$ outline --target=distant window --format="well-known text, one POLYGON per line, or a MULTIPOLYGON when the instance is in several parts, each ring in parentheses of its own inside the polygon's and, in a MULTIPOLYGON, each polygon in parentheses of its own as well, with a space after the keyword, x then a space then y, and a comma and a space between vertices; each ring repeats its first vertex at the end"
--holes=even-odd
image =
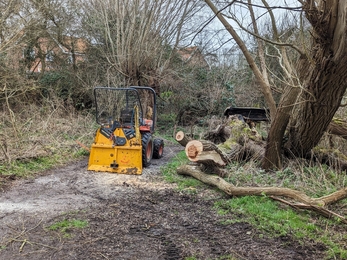
POLYGON ((71 54, 68 56, 68 63, 71 64, 73 63, 73 58, 71 54))
POLYGON ((54 52, 51 50, 47 52, 46 57, 46 61, 51 62, 53 62, 54 58, 54 52))
POLYGON ((29 47, 23 50, 23 57, 28 60, 34 60, 36 57, 36 53, 34 49, 35 48, 29 47))

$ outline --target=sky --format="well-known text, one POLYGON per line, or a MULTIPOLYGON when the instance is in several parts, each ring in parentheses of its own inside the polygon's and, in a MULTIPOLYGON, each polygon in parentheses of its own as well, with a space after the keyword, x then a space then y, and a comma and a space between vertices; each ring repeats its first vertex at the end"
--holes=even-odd
MULTIPOLYGON (((215 15, 213 14, 211 9, 206 5, 199 13, 196 20, 201 23, 199 32, 184 43, 190 45, 197 45, 203 48, 205 53, 217 53, 221 56, 221 53, 229 52, 229 55, 240 55, 238 48, 230 35, 215 15)), ((269 6, 273 7, 273 12, 279 26, 285 26, 300 14, 299 4, 297 0, 269 0, 268 2, 269 6)), ((244 4, 235 3, 223 11, 223 13, 238 20, 246 28, 252 29, 249 11, 246 5, 244 4)), ((261 0, 252 1, 255 15, 260 26, 259 29, 261 33, 270 32, 272 31, 269 25, 269 15, 261 0)), ((249 46, 254 42, 254 38, 240 29, 236 22, 230 18, 226 17, 230 23, 249 46)), ((231 1, 224 1, 220 5, 216 6, 220 9, 226 6, 231 1)), ((231 60, 229 56, 226 60, 231 60)), ((243 1, 242 2, 247 3, 247 1, 243 1)))

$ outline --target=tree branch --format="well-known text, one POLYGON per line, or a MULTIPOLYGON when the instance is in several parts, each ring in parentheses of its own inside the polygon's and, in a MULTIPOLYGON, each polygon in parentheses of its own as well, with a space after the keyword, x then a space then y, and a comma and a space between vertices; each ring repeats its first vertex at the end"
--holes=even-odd
MULTIPOLYGON (((293 189, 277 187, 237 187, 220 177, 204 173, 199 166, 194 165, 183 165, 177 168, 177 173, 181 175, 185 175, 193 177, 201 181, 206 184, 216 187, 223 191, 230 196, 248 196, 252 195, 259 196, 268 196, 273 199, 280 200, 278 197, 284 197, 292 199, 300 203, 291 204, 293 207, 313 210, 329 218, 333 216, 340 218, 345 223, 347 223, 345 218, 335 213, 324 208, 323 207, 343 199, 347 198, 347 187, 331 194, 318 198, 311 198, 304 193, 293 189)), ((285 203, 289 205, 289 202, 285 203)))

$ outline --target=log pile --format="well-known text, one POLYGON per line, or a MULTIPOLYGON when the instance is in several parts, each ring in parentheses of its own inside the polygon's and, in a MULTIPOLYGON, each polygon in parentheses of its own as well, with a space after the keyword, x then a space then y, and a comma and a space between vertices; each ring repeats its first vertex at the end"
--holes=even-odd
POLYGON ((260 135, 253 124, 248 124, 241 118, 237 116, 230 116, 226 121, 221 124, 217 125, 215 129, 204 135, 204 140, 192 140, 189 138, 180 130, 176 135, 176 141, 185 147, 186 154, 190 161, 202 164, 209 167, 213 166, 216 167, 223 167, 233 161, 246 161, 251 159, 261 161, 265 153, 265 142, 260 135))
POLYGON ((319 198, 312 198, 301 192, 291 189, 279 187, 236 187, 222 179, 227 173, 226 166, 233 161, 245 161, 250 160, 261 161, 264 157, 266 143, 256 129, 252 122, 245 122, 240 116, 231 116, 224 122, 218 125, 211 131, 204 135, 204 140, 191 140, 181 131, 176 134, 176 141, 185 147, 185 152, 191 163, 178 168, 177 173, 181 175, 187 175, 195 178, 209 185, 215 186, 231 196, 238 196, 255 195, 262 196, 266 195, 275 200, 279 201, 297 209, 308 209, 319 213, 326 217, 338 217, 342 222, 347 224, 347 220, 342 216, 328 210, 324 206, 334 203, 347 197, 347 188, 340 190, 329 195, 319 198), (282 198, 284 198, 291 200, 289 201, 282 198))

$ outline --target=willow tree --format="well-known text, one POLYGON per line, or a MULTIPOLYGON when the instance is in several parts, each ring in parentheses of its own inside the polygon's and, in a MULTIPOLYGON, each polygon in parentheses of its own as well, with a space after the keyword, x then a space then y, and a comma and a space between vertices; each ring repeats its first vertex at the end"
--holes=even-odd
POLYGON ((218 7, 209 0, 204 0, 222 23, 239 46, 252 70, 264 96, 271 115, 271 126, 268 137, 266 153, 263 162, 263 168, 281 167, 281 157, 284 151, 291 155, 303 157, 308 156, 313 148, 318 144, 333 118, 335 113, 339 107, 347 86, 347 47, 346 43, 347 31, 347 2, 340 0, 298 0, 295 6, 290 7, 283 2, 282 6, 276 2, 276 9, 295 11, 300 14, 301 22, 297 25, 301 32, 301 39, 297 38, 295 42, 284 41, 282 36, 286 33, 279 35, 278 25, 274 13, 275 7, 271 7, 265 0, 260 1, 264 12, 258 17, 253 8, 261 6, 258 0, 256 6, 252 0, 244 1, 231 1, 226 5, 218 7), (265 45, 270 45, 277 50, 278 66, 282 68, 284 86, 278 104, 274 99, 272 90, 275 86, 269 79, 269 68, 266 63, 266 52, 265 45), (257 61, 247 47, 235 28, 237 26, 256 38, 257 44, 257 61), (233 12, 235 4, 245 5, 249 13, 251 26, 245 27, 238 22, 237 15, 233 12), (265 15, 265 13, 269 15, 272 32, 271 38, 265 36, 259 30, 258 26, 259 17, 265 15), (293 50, 298 54, 291 57, 287 54, 293 50), (288 134, 288 138, 284 145, 284 134, 288 134), (305 22, 310 26, 300 28, 305 22), (234 22, 230 24, 231 18, 234 22), (305 34, 305 30, 309 32, 305 34))
POLYGON ((94 45, 94 50, 98 58, 96 62, 105 69, 103 73, 108 75, 106 79, 108 84, 140 85, 144 84, 154 86, 159 84, 154 82, 162 77, 161 73, 167 66, 171 50, 177 46, 185 32, 184 25, 193 15, 197 1, 161 0, 157 1, 151 0, 137 1, 139 0, 109 0, 105 1, 91 0, 84 7, 85 18, 84 19, 84 27, 94 45))

